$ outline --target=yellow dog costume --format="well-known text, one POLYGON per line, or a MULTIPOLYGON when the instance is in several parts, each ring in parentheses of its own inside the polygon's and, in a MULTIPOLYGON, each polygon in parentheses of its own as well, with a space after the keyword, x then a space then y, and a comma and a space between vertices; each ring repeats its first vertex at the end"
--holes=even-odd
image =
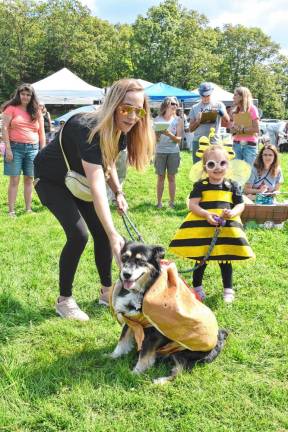
POLYGON ((133 330, 138 350, 140 350, 144 339, 144 328, 153 326, 161 333, 172 341, 157 351, 159 354, 169 354, 186 349, 193 351, 199 351, 206 352, 211 350, 217 345, 218 329, 217 319, 211 310, 197 299, 195 294, 191 291, 179 276, 177 270, 175 263, 164 262, 161 265, 161 273, 155 282, 144 295, 142 312, 136 315, 130 316, 115 313, 114 307, 116 298, 120 290, 122 285, 121 281, 116 282, 111 293, 110 300, 110 305, 113 312, 121 324, 126 324, 133 330))

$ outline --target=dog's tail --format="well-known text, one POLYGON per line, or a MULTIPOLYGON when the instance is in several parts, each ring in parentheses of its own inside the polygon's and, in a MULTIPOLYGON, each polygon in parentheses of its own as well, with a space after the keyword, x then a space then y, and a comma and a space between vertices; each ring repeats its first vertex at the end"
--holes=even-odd
POLYGON ((192 369, 196 364, 200 364, 211 363, 218 356, 223 349, 227 338, 228 336, 228 331, 224 329, 220 329, 218 333, 218 338, 216 346, 210 351, 200 359, 195 361, 196 362, 192 365, 192 369))
POLYGON ((154 380, 154 384, 164 384, 172 380, 184 370, 190 370, 197 364, 201 364, 210 363, 216 359, 216 358, 224 348, 225 342, 228 336, 228 331, 224 329, 220 329, 218 333, 218 338, 216 346, 212 350, 207 352, 193 351, 186 350, 172 355, 175 365, 172 370, 169 376, 159 378, 154 380))

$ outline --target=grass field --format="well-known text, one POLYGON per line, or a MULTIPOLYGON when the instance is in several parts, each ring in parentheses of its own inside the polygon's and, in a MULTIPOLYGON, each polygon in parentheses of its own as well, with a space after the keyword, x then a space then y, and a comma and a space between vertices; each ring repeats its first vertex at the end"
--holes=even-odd
MULTIPOLYGON (((55 315, 54 306, 57 295, 58 257, 64 242, 64 236, 56 220, 39 202, 35 194, 33 202, 34 215, 23 214, 22 185, 17 206, 18 217, 14 220, 8 218, 6 200, 7 181, 1 174, 0 181, 0 254, 1 258, 0 281, 0 374, 1 380, 0 431, 19 432, 54 432, 58 431, 81 432, 109 431, 130 432, 154 431, 161 432, 219 432, 288 432, 288 394, 287 377, 288 315, 287 306, 288 272, 287 268, 288 222, 283 230, 264 230, 251 223, 247 229, 247 235, 257 256, 256 261, 234 266, 234 282, 237 297, 234 305, 223 305, 222 290, 218 266, 208 266, 204 280, 208 298, 206 302, 216 313, 220 325, 231 332, 224 351, 215 362, 204 367, 197 367, 190 373, 184 373, 173 382, 163 387, 152 385, 152 379, 168 373, 168 365, 158 365, 142 376, 135 376, 130 373, 137 357, 133 354, 114 362, 104 357, 106 353, 111 352, 117 341, 120 329, 108 310, 97 304, 99 283, 93 262, 93 246, 90 240, 82 257, 74 285, 74 295, 80 305, 92 318, 88 323, 81 323, 62 320, 55 315)), ((188 176, 191 155, 182 151, 182 164, 177 180, 177 209, 155 210, 155 189, 156 179, 152 166, 143 175, 130 170, 124 187, 130 206, 130 215, 146 241, 167 246, 173 234, 186 214, 185 201, 191 186, 188 176)), ((288 191, 288 154, 281 157, 288 191)), ((115 214, 114 220, 122 234, 126 235, 121 219, 115 214)), ((178 267, 187 268, 191 263, 176 259, 178 267)), ((116 266, 113 277, 117 277, 116 266)))

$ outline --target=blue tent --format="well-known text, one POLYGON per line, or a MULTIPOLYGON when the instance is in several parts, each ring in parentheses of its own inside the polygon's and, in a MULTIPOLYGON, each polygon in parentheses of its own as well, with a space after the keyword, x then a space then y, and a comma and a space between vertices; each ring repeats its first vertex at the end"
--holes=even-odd
POLYGON ((65 114, 59 117, 54 120, 54 124, 57 125, 62 121, 66 122, 67 120, 75 114, 83 112, 90 112, 94 111, 98 109, 99 105, 85 105, 87 106, 82 106, 76 109, 72 110, 65 114))
POLYGON ((159 82, 148 87, 144 89, 145 94, 148 96, 151 101, 155 101, 162 102, 165 97, 172 96, 176 97, 179 101, 190 102, 194 101, 199 99, 199 94, 195 92, 192 92, 171 86, 166 84, 162 82, 159 82))

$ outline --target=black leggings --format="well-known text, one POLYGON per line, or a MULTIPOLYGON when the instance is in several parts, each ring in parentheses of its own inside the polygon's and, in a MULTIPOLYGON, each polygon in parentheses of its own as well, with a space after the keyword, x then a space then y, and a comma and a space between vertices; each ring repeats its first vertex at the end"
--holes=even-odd
POLYGON ((59 282, 61 296, 71 296, 73 282, 79 261, 88 240, 88 228, 94 240, 94 250, 95 262, 102 286, 111 286, 112 282, 111 265, 112 267, 112 253, 108 238, 100 221, 95 211, 93 203, 85 202, 74 197, 63 184, 63 186, 46 181, 40 180, 37 184, 35 188, 42 204, 48 208, 58 220, 62 226, 65 232, 67 240, 65 245, 61 253, 59 265, 60 271, 59 282))
MULTIPOLYGON (((227 262, 228 263, 219 263, 220 269, 221 269, 221 273, 223 285, 224 288, 232 288, 232 264, 227 262)), ((193 287, 197 287, 202 285, 202 282, 205 270, 208 264, 204 264, 197 269, 193 272, 193 287)))

